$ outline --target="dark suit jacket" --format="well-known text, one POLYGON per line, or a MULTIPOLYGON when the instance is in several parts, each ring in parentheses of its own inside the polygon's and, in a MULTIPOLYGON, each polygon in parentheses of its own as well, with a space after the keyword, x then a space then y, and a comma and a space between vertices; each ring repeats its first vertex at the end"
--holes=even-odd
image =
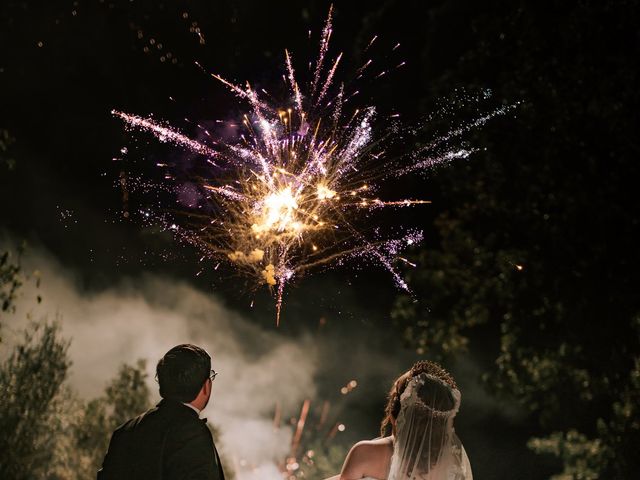
POLYGON ((224 480, 223 470, 210 431, 206 425, 206 420, 199 419, 195 411, 179 402, 164 399, 152 409, 118 427, 112 436, 109 447, 102 466, 97 475, 97 480, 224 480))

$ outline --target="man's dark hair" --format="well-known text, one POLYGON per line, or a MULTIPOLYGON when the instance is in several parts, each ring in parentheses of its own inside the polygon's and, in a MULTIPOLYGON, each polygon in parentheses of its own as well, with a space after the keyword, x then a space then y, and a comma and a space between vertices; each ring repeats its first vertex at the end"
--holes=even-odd
POLYGON ((211 364, 211 358, 205 350, 197 346, 189 344, 183 344, 174 347, 166 353, 157 365, 156 372, 162 398, 176 400, 182 402, 190 402, 194 400, 210 374, 211 364))

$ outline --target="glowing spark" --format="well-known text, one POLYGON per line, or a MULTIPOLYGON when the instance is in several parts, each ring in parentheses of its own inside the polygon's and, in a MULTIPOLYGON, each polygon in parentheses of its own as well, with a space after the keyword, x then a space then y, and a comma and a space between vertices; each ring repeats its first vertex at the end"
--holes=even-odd
POLYGON ((291 450, 291 456, 295 457, 302 435, 305 425, 310 406, 310 400, 306 399, 303 403, 298 421, 296 426, 296 430, 293 437, 292 441, 291 450))
POLYGON ((374 36, 370 41, 365 50, 366 51, 371 47, 378 37, 379 36, 375 35, 374 36))
POLYGON ((279 430, 280 428, 281 416, 281 410, 280 403, 276 402, 274 414, 273 425, 274 430, 279 430))
POLYGON ((398 257, 399 259, 400 260, 413 267, 414 267, 418 266, 414 263, 403 257, 398 257))
POLYGON ((335 197, 337 192, 331 190, 327 187, 325 185, 319 184, 317 187, 317 198, 320 200, 330 199, 335 197))

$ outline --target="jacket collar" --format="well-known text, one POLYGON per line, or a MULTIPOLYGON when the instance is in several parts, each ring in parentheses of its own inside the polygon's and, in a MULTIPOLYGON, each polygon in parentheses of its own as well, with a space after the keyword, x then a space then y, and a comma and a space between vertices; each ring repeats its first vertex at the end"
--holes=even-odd
POLYGON ((177 409, 181 411, 185 411, 197 418, 199 417, 198 412, 194 409, 188 406, 177 400, 171 399, 165 399, 163 398, 157 405, 158 408, 166 408, 177 409))

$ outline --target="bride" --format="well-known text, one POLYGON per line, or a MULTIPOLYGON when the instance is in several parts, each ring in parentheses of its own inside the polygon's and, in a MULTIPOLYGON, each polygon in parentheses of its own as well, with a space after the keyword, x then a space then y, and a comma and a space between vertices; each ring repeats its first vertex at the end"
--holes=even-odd
POLYGON ((358 479, 381 480, 472 480, 472 473, 468 457, 453 428, 453 421, 460 405, 460 393, 452 376, 438 364, 428 361, 420 361, 395 381, 391 389, 381 426, 381 437, 373 440, 359 442, 353 446, 346 458, 341 473, 326 480, 354 480, 358 479))

